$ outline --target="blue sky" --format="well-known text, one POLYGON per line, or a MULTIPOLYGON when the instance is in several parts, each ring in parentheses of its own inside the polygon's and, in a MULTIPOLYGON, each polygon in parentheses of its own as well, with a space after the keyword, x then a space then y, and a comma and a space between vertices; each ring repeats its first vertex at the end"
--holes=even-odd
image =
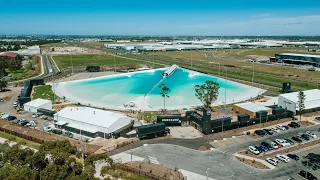
POLYGON ((199 0, 195 1, 185 0, 163 0, 159 1, 133 0, 85 0, 53 0, 49 1, 37 0, 18 0, 10 1, 0 0, 0 19, 1 25, 0 30, 0 34, 44 34, 107 35, 210 35, 214 36, 231 35, 320 35, 320 0, 217 0, 199 0))

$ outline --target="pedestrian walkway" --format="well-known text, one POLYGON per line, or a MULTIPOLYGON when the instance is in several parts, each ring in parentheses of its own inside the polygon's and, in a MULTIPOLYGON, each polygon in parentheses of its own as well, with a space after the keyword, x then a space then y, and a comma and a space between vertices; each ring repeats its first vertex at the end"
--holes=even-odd
POLYGON ((148 158, 150 162, 151 163, 156 164, 160 164, 158 160, 157 159, 157 158, 150 156, 148 156, 148 158))
POLYGON ((263 160, 256 158, 240 154, 236 153, 235 156, 240 158, 244 158, 250 160, 254 160, 263 164, 271 169, 272 169, 276 168, 272 165, 263 160))

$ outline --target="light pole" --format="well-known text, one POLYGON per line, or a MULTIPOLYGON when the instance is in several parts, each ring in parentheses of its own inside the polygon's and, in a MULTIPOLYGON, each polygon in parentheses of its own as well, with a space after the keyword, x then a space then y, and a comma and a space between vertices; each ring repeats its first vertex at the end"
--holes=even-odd
POLYGON ((212 168, 207 168, 206 174, 207 176, 206 180, 208 180, 209 176, 209 170, 212 168))
POLYGON ((226 83, 225 88, 225 108, 226 106, 226 98, 227 100, 226 96, 227 92, 226 94, 227 90, 227 86, 226 88, 227 84, 227 68, 224 70, 226 71, 225 74, 225 79, 226 83))
POLYGON ((252 79, 252 85, 254 82, 254 63, 253 61, 253 66, 252 79))
POLYGON ((193 68, 192 59, 192 50, 190 51, 191 57, 191 70, 193 68))
POLYGON ((73 70, 73 65, 72 52, 70 54, 71 56, 71 60, 72 70, 72 74, 73 76, 74 68, 73 70))
POLYGON ((114 70, 116 73, 116 64, 115 55, 114 58, 114 70))
POLYGON ((260 110, 260 125, 261 123, 261 114, 262 110, 260 110))

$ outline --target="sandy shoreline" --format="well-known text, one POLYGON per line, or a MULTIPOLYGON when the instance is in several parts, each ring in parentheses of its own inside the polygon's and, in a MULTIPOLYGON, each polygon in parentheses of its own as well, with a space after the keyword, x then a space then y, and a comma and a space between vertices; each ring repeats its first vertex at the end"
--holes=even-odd
MULTIPOLYGON (((78 104, 79 103, 83 105, 102 108, 109 109, 124 111, 131 109, 131 110, 152 111, 158 111, 163 107, 153 108, 148 104, 148 100, 150 97, 139 96, 138 98, 134 99, 128 101, 127 104, 131 104, 129 103, 133 101, 136 107, 127 108, 123 106, 115 106, 98 102, 90 101, 83 98, 75 95, 71 92, 66 89, 66 84, 82 81, 89 80, 87 79, 83 79, 73 80, 69 78, 67 82, 63 82, 55 83, 54 86, 55 93, 60 97, 66 97, 66 101, 67 100, 73 103, 78 104)), ((227 96, 225 99, 225 93, 220 93, 217 101, 212 106, 223 105, 226 98, 226 104, 231 104, 233 103, 245 101, 251 98, 255 97, 259 94, 261 94, 266 91, 262 89, 250 86, 233 81, 227 80, 228 81, 245 86, 250 90, 242 93, 244 94, 239 95, 239 92, 230 91, 226 91, 227 96)), ((90 80, 103 78, 121 76, 125 75, 129 76, 133 73, 151 72, 156 71, 154 69, 150 70, 134 72, 117 74, 108 73, 110 74, 98 77, 90 78, 90 80)), ((193 104, 195 105, 175 106, 166 105, 166 109, 171 110, 176 110, 185 108, 189 108, 193 106, 203 105, 201 104, 193 104)), ((191 75, 200 73, 195 71, 190 71, 191 75)), ((162 70, 166 68, 161 68, 162 70)))

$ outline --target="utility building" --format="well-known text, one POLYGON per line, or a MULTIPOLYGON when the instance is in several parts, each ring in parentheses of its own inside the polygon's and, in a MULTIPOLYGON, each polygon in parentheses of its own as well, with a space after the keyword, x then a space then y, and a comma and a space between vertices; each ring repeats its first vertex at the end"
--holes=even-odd
MULTIPOLYGON (((290 111, 294 113, 295 113, 298 111, 299 111, 298 103, 299 99, 298 96, 299 92, 291 92, 293 93, 281 94, 279 97, 278 102, 278 106, 282 108, 290 111)), ((305 106, 304 111, 309 112, 316 111, 320 110, 320 90, 318 89, 312 89, 314 90, 309 90, 303 91, 305 95, 305 99, 304 104, 305 106)))
POLYGON ((37 113, 38 109, 41 109, 52 110, 52 102, 49 100, 42 99, 38 98, 38 99, 30 101, 30 102, 24 104, 24 111, 32 112, 37 113))
POLYGON ((251 102, 245 102, 247 103, 243 103, 235 104, 233 107, 233 111, 239 114, 246 114, 250 115, 250 118, 255 118, 257 113, 264 111, 268 113, 268 114, 272 114, 272 109, 255 103, 251 102))
POLYGON ((118 113, 87 107, 66 107, 54 115, 54 120, 56 121, 55 125, 60 128, 79 134, 84 135, 90 137, 95 137, 99 136, 104 138, 119 137, 124 133, 128 131, 132 130, 133 119, 125 115, 118 113))

